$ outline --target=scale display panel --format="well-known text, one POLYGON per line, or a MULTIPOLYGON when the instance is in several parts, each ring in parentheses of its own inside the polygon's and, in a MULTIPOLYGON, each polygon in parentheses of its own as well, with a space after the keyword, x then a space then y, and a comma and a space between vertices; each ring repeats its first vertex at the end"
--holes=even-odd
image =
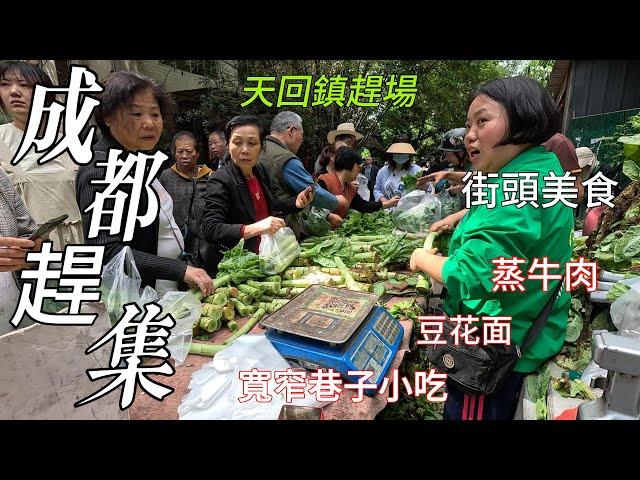
MULTIPOLYGON (((398 350, 404 334, 404 329, 397 320, 385 308, 370 303, 371 297, 377 301, 377 296, 328 287, 320 286, 312 286, 300 295, 307 295, 307 299, 294 305, 288 304, 277 312, 279 317, 274 321, 275 314, 264 320, 263 325, 270 329, 265 334, 282 356, 308 369, 331 368, 337 371, 350 382, 357 383, 359 377, 349 377, 346 372, 356 370, 373 371, 374 375, 368 382, 379 387, 391 364, 398 350), (333 308, 347 304, 332 301, 329 297, 333 295, 334 291, 338 292, 339 299, 351 296, 357 300, 350 305, 370 305, 367 311, 363 312, 357 307, 352 308, 354 315, 347 319, 343 312, 328 311, 318 307, 318 299, 333 308), (340 328, 333 322, 352 322, 363 313, 364 315, 354 328, 340 328), (330 341, 339 338, 332 333, 348 331, 349 329, 353 331, 347 341, 339 342, 330 341), (294 324, 304 323, 299 329, 287 328, 287 319, 294 324), (291 332, 307 332, 311 329, 315 337, 310 337, 291 332), (312 330, 318 325, 325 328, 323 333, 322 328, 312 330), (317 340, 317 337, 327 338, 331 340, 317 340), (362 302, 367 297, 370 302, 362 302), (317 294, 313 289, 322 293, 317 294)), ((375 395, 376 390, 364 390, 367 395, 375 395)))

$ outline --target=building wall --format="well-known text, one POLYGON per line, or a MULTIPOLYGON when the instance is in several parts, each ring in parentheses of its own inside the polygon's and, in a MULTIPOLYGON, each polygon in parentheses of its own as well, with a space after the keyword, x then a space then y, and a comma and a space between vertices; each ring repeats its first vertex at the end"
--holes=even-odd
POLYGON ((573 66, 573 81, 569 117, 572 118, 581 117, 637 108, 640 108, 640 61, 614 60, 575 60, 573 66))

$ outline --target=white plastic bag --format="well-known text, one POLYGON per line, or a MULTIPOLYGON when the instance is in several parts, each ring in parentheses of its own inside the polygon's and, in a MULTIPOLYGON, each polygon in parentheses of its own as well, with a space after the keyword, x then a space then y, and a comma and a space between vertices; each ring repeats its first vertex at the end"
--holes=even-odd
POLYGON ((265 234, 261 235, 259 250, 260 263, 262 272, 269 275, 278 274, 287 268, 300 254, 301 250, 294 233, 291 228, 286 227, 279 230, 274 234, 265 234))
POLYGON ((635 277, 621 282, 630 286, 630 289, 611 304, 610 310, 612 321, 622 336, 633 337, 640 338, 640 277, 635 277))
POLYGON ((115 324, 123 313, 123 305, 133 302, 138 302, 140 298, 141 277, 136 266, 130 247, 126 246, 111 259, 103 269, 102 278, 100 289, 102 293, 101 300, 105 305, 108 311, 111 324, 115 324))
POLYGON ((162 316, 170 313, 177 323, 171 330, 171 334, 168 340, 167 347, 178 366, 183 362, 187 355, 191 344, 193 324, 200 318, 201 304, 193 295, 188 292, 171 291, 164 294, 162 298, 158 301, 158 294, 152 287, 147 286, 140 292, 141 280, 131 249, 127 246, 122 249, 104 268, 101 287, 102 293, 101 301, 106 305, 112 325, 118 321, 124 312, 123 305, 130 303, 135 303, 142 308, 147 303, 156 302, 163 307, 162 316))
POLYGON ((182 364, 187 357, 192 341, 193 325, 200 319, 202 306, 199 300, 192 294, 188 292, 172 291, 166 293, 158 302, 163 308, 163 316, 167 314, 171 314, 177 324, 171 330, 171 334, 168 340, 167 347, 176 363, 178 365, 182 364))
POLYGON ((441 202, 436 194, 428 193, 422 190, 415 190, 400 199, 396 207, 393 212, 392 217, 394 224, 398 229, 414 233, 427 231, 430 225, 436 221, 441 219, 441 202))
POLYGON ((592 383, 595 379, 603 377, 607 378, 608 371, 602 368, 596 363, 592 360, 586 368, 581 376, 580 380, 590 388, 594 388, 593 387, 592 383))
MULTIPOLYGON (((286 370, 291 367, 272 345, 265 335, 245 335, 217 354, 214 359, 192 375, 189 386, 190 391, 184 398, 178 409, 179 420, 223 420, 276 420, 285 401, 283 393, 277 394, 274 391, 278 384, 273 379, 273 373, 286 370), (271 378, 268 382, 267 393, 272 396, 271 401, 259 402, 254 398, 240 403, 239 398, 243 396, 243 384, 239 376, 241 371, 249 371, 253 368, 272 371, 271 378)), ((291 404, 313 407, 318 407, 328 404, 317 402, 314 395, 306 393, 305 399, 297 399, 291 404)))
POLYGON ((357 194, 365 201, 369 201, 370 197, 370 191, 368 187, 368 178, 364 174, 360 173, 357 177, 357 180, 359 185, 357 190, 357 194))

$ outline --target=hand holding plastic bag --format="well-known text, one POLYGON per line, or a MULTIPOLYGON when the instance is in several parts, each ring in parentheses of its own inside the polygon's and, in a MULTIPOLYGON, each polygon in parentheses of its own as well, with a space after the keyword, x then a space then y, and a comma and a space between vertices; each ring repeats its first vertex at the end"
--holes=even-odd
POLYGON ((269 275, 278 274, 287 268, 300 254, 301 250, 294 233, 288 226, 279 230, 274 234, 263 234, 261 238, 259 250, 260 263, 262 272, 269 275))
POLYGON ((106 306, 111 324, 115 324, 123 312, 123 305, 133 302, 139 302, 140 298, 141 277, 135 263, 134 257, 130 247, 126 246, 107 263, 103 270, 101 288, 102 293, 101 300, 106 306))
POLYGON ((324 209, 314 206, 308 206, 300 213, 301 223, 306 233, 312 236, 323 236, 331 230, 331 226, 327 218, 330 212, 328 209, 324 209))

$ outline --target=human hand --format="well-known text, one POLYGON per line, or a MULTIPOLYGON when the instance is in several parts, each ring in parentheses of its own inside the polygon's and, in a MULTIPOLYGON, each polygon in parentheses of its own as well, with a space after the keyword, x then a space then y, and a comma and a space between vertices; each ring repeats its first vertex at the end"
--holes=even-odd
POLYGON ((276 217, 270 216, 254 224, 258 233, 261 234, 273 234, 285 226, 285 222, 283 219, 276 217))
POLYGON ((191 287, 197 286, 200 290, 202 292, 203 298, 212 294, 214 290, 213 279, 209 276, 205 270, 191 266, 187 266, 187 269, 184 276, 184 281, 191 287))
POLYGON ((427 261, 430 255, 435 255, 437 252, 437 248, 433 248, 429 250, 422 248, 416 248, 412 254, 410 260, 410 267, 411 271, 422 270, 421 266, 427 261))
POLYGON ((395 207, 400 199, 400 197, 396 195, 397 196, 395 196, 388 200, 382 201, 382 204, 383 208, 390 208, 395 207))
POLYGON ((314 193, 313 186, 309 186, 304 190, 297 195, 295 204, 297 208, 301 209, 304 208, 313 201, 314 193))
POLYGON ((458 184, 453 186, 446 190, 450 193, 450 194, 455 195, 459 194, 461 192, 465 185, 463 184, 458 184))
POLYGON ((336 229, 340 227, 343 221, 343 220, 339 215, 332 213, 330 213, 326 218, 327 220, 330 224, 332 229, 336 229))
POLYGON ((445 218, 433 223, 430 227, 429 232, 445 232, 452 231, 466 212, 466 210, 461 210, 461 211, 447 216, 445 218))
POLYGON ((422 188, 425 184, 429 183, 429 176, 423 176, 417 179, 417 186, 418 188, 422 188))
POLYGON ((421 186, 425 183, 428 182, 432 182, 437 183, 443 180, 444 179, 446 179, 447 171, 438 171, 422 177, 418 180, 418 185, 421 186), (419 182, 422 181, 422 184, 419 182))
POLYGON ((48 240, 48 235, 43 238, 44 237, 39 237, 34 240, 35 245, 31 250, 36 252, 40 252, 42 247, 42 244, 43 242, 48 240))
POLYGON ((11 272, 21 270, 28 267, 26 260, 26 254, 36 245, 34 241, 25 238, 7 237, 0 237, 0 272, 11 272))
POLYGON ((349 207, 349 203, 347 199, 342 195, 337 195, 336 197, 338 201, 338 206, 343 208, 347 208, 349 207))

